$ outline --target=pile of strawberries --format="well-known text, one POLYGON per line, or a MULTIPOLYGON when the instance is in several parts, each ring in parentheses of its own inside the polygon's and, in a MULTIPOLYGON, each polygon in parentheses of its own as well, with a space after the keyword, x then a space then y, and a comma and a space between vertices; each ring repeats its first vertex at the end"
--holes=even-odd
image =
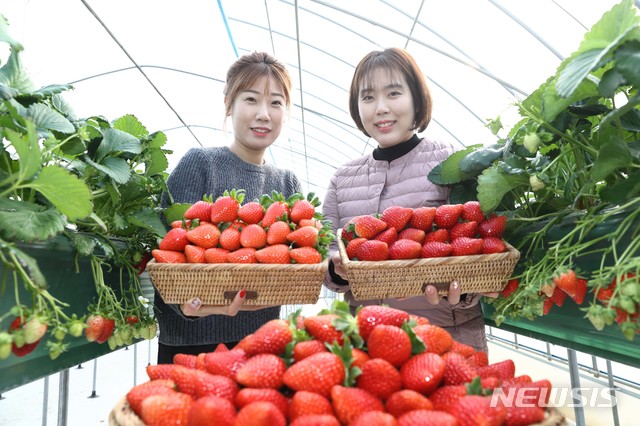
POLYGON ((411 208, 396 206, 386 208, 381 215, 363 215, 354 217, 343 227, 341 235, 349 260, 375 261, 474 255, 506 252, 507 248, 501 237, 506 227, 507 217, 493 214, 489 217, 484 214, 478 201, 470 201, 463 204, 449 204, 436 207, 425 207, 411 208))
POLYGON ((515 363, 509 359, 490 364, 486 354, 454 340, 448 332, 424 319, 387 306, 363 306, 352 316, 346 303, 337 301, 332 308, 304 318, 297 313, 284 320, 271 320, 230 350, 221 343, 215 351, 197 355, 177 354, 173 364, 149 365, 146 370, 150 381, 134 386, 127 394, 126 400, 133 411, 148 425, 180 425, 195 426, 212 424, 234 426, 293 426, 458 425, 528 425, 543 421, 552 385, 547 379, 535 380, 525 374, 515 376, 515 363))
POLYGON ((321 214, 315 210, 320 203, 313 193, 309 193, 306 198, 299 192, 286 199, 282 194, 274 191, 271 195, 263 195, 261 199, 242 204, 244 197, 244 190, 232 190, 223 192, 225 193, 214 201, 206 197, 190 206, 185 212, 183 219, 171 223, 172 229, 168 231, 160 243, 158 249, 152 251, 153 258, 160 263, 226 263, 313 264, 322 262, 327 255, 328 246, 334 238, 330 224, 323 222, 321 214))

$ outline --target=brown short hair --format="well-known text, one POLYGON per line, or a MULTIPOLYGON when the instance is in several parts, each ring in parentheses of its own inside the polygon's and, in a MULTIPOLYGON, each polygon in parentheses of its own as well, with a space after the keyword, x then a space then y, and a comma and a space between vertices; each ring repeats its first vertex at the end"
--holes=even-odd
POLYGON ((388 48, 383 50, 370 52, 357 64, 351 83, 349 95, 349 108, 350 114, 358 129, 363 132, 366 136, 371 137, 366 131, 360 118, 359 107, 359 94, 361 89, 371 77, 374 70, 384 68, 404 77, 412 95, 415 111, 414 122, 414 128, 421 132, 425 130, 431 120, 432 104, 432 98, 425 77, 413 57, 405 50, 398 48, 388 48))
POLYGON ((286 105, 288 108, 291 103, 291 88, 292 84, 290 76, 284 65, 268 53, 264 52, 254 52, 242 56, 235 61, 228 70, 224 89, 225 101, 225 112, 229 116, 234 101, 238 94, 244 90, 252 86, 257 79, 264 76, 268 76, 281 84, 283 88, 286 105))

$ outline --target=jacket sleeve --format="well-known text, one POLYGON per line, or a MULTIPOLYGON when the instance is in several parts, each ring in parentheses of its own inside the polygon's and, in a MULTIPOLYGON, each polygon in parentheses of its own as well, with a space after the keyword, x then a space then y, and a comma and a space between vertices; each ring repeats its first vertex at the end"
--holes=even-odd
MULTIPOLYGON (((340 228, 340 221, 338 209, 338 205, 336 191, 336 183, 337 179, 335 175, 331 179, 330 184, 325 196, 322 206, 322 212, 325 219, 332 221, 332 228, 337 239, 338 237, 337 232, 340 228)), ((327 288, 335 292, 343 293, 349 290, 348 281, 335 273, 333 264, 331 261, 323 283, 327 288)), ((330 245, 330 252, 329 256, 331 257, 338 251, 336 239, 330 245)))

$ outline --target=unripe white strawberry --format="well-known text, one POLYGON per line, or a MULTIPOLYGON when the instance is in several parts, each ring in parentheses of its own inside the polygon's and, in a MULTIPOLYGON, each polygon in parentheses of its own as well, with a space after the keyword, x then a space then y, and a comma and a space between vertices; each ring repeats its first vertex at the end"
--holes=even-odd
POLYGON ((531 175, 529 179, 529 182, 533 191, 535 192, 540 190, 544 188, 545 187, 545 183, 536 175, 531 175))
POLYGON ((523 139, 523 145, 529 152, 533 154, 533 153, 537 152, 539 146, 541 141, 540 137, 536 134, 536 133, 533 132, 526 134, 523 139))
POLYGON ((8 358, 11 353, 12 338, 10 334, 6 332, 0 332, 0 360, 2 360, 8 358))
POLYGON ((38 341, 45 335, 47 328, 47 324, 40 321, 40 318, 35 317, 26 322, 26 323, 23 327, 24 333, 25 343, 28 344, 34 343, 38 341))

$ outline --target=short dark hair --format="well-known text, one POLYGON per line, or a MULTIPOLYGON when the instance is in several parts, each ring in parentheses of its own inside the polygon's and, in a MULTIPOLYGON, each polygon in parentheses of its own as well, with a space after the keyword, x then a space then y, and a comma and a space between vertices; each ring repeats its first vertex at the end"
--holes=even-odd
POLYGON ((404 77, 411 93, 415 109, 414 128, 421 132, 425 130, 431 120, 432 104, 432 98, 425 78, 414 58, 405 50, 398 48, 388 48, 383 50, 370 52, 357 64, 351 83, 349 95, 349 108, 350 114, 358 129, 363 132, 366 136, 371 137, 366 131, 360 118, 359 107, 359 94, 362 87, 370 80, 375 69, 383 68, 396 73, 404 77))
POLYGON ((286 106, 289 107, 291 103, 291 88, 292 84, 290 76, 285 66, 274 57, 265 52, 255 52, 241 56, 233 63, 228 70, 224 89, 226 114, 229 115, 234 101, 238 94, 244 90, 252 86, 260 77, 267 76, 274 79, 282 85, 284 92, 286 106))

